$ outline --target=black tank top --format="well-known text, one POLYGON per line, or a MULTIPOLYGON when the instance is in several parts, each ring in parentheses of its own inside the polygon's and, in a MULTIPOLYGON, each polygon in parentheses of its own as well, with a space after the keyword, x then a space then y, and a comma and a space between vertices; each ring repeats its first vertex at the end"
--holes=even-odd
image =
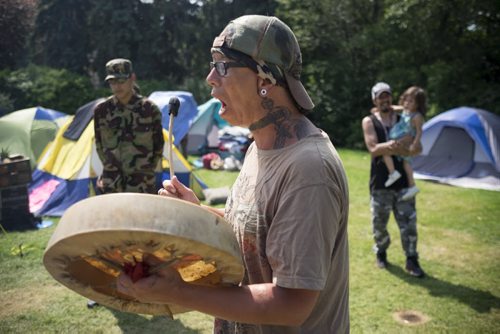
MULTIPOLYGON (((370 193, 375 189, 383 189, 400 190, 408 187, 408 181, 403 166, 403 160, 396 157, 397 156, 392 156, 395 168, 401 173, 402 177, 389 187, 386 188, 384 184, 388 177, 388 170, 383 160, 383 156, 378 156, 371 159, 370 181, 370 193)), ((386 134, 390 132, 390 128, 385 129, 382 123, 378 120, 376 116, 372 114, 369 116, 372 121, 377 137, 378 143, 387 142, 386 134)), ((400 116, 397 114, 397 121, 399 121, 400 116)))

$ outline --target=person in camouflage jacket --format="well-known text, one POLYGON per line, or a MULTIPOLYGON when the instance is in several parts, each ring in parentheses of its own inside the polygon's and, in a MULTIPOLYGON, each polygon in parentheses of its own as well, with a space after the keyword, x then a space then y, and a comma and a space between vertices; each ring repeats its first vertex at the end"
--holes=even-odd
POLYGON ((106 64, 107 75, 105 80, 109 83, 113 95, 96 106, 94 113, 95 136, 97 152, 103 164, 103 172, 98 181, 97 186, 102 193, 130 192, 148 193, 157 194, 155 170, 162 157, 164 141, 161 120, 162 116, 160 110, 153 102, 138 94, 135 75, 132 69, 132 63, 126 59, 113 59, 106 64))

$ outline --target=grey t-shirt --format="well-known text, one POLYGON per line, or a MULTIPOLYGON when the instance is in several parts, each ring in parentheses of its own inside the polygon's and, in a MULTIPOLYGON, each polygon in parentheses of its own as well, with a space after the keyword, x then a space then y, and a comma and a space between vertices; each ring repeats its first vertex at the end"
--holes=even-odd
POLYGON ((273 282, 284 288, 320 290, 319 298, 310 316, 300 328, 244 324, 215 319, 214 333, 349 333, 348 286, 348 250, 347 233, 348 211, 348 184, 341 160, 328 137, 323 133, 303 139, 293 145, 278 150, 259 150, 253 143, 247 153, 243 167, 233 187, 226 205, 226 219, 232 224, 241 248, 245 270, 243 285, 273 282))

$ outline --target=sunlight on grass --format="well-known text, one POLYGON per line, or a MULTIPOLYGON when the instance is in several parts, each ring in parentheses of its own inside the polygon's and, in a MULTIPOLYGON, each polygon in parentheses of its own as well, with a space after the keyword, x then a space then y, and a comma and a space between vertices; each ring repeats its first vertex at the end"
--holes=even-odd
MULTIPOLYGON (((339 150, 348 175, 350 191, 349 241, 350 245, 350 303, 351 333, 497 333, 500 320, 500 192, 465 189, 416 180, 421 192, 417 197, 420 262, 428 275, 424 280, 408 276, 404 270, 404 259, 398 229, 392 216, 388 227, 392 242, 387 254, 391 265, 386 271, 376 268, 374 260, 368 188, 369 156, 365 151, 339 150), (406 325, 396 321, 393 314, 406 311, 429 317, 427 322, 417 326, 406 325)), ((59 219, 54 219, 54 226, 36 231, 12 232, 0 236, 1 287, 0 292, 0 333, 191 333, 211 333, 213 318, 197 311, 177 315, 174 320, 165 317, 130 314, 102 307, 87 310, 86 299, 56 282, 46 271, 41 261, 45 247, 59 219), (25 252, 22 257, 13 250, 20 245, 25 252)), ((232 185, 238 173, 200 169, 194 172, 212 188, 232 185)))

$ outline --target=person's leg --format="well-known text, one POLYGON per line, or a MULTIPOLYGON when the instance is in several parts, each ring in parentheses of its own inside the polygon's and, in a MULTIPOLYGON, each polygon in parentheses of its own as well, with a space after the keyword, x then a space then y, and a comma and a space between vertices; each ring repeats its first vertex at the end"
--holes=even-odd
POLYGON ((388 170, 389 174, 393 173, 395 170, 394 162, 393 161, 391 156, 389 155, 383 155, 383 160, 388 170))
POLYGON ((415 186, 415 182, 413 174, 413 170, 411 165, 408 160, 403 160, 403 165, 405 172, 407 176, 408 184, 409 187, 411 187, 415 186))
POLYGON ((417 216, 415 204, 415 199, 405 201, 401 200, 396 200, 394 213, 395 219, 399 227, 402 246, 406 256, 406 269, 412 276, 421 277, 425 275, 418 262, 417 242, 418 238, 417 229, 417 216))
POLYGON ((403 162, 403 166, 407 176, 408 184, 408 188, 402 196, 402 200, 408 200, 415 197, 415 196, 420 190, 416 186, 414 178, 413 171, 410 161, 406 157, 403 162))
POLYGON ((401 175, 395 168, 392 156, 388 155, 383 155, 383 160, 388 170, 388 178, 385 183, 385 187, 389 187, 401 177, 401 175))
POLYGON ((375 243, 373 248, 376 253, 377 264, 379 268, 384 268, 388 265, 386 251, 390 244, 390 236, 387 230, 387 225, 392 207, 392 196, 393 191, 383 190, 374 190, 371 195, 371 206, 372 222, 373 236, 375 243))

